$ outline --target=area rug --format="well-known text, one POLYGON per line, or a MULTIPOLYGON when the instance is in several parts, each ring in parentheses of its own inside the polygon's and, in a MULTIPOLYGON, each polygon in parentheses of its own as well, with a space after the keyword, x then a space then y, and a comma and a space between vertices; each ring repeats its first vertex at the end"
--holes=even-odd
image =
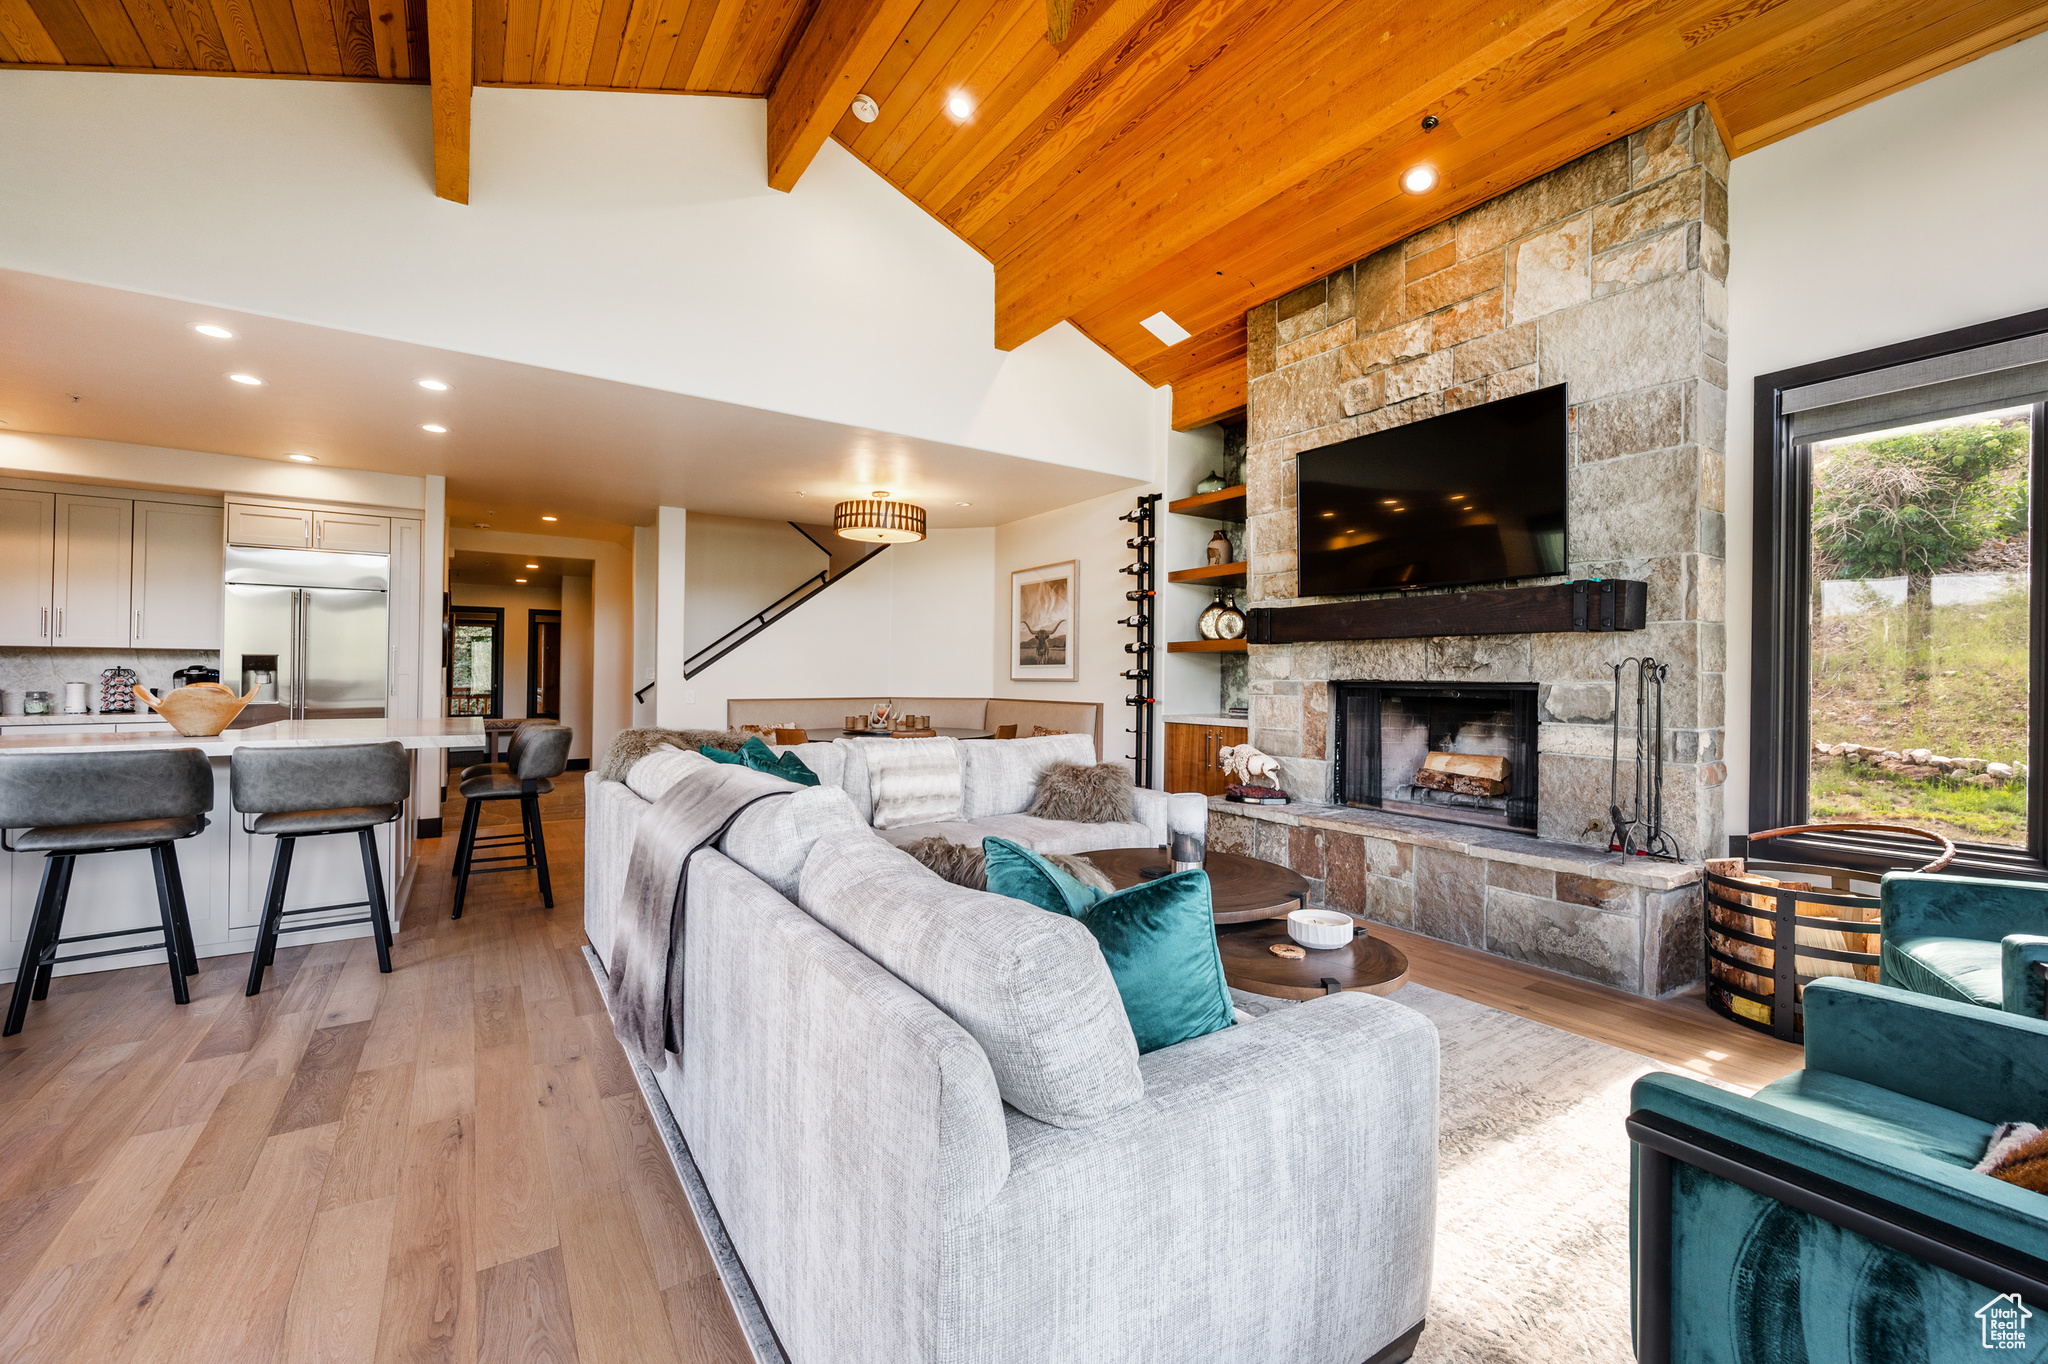
POLYGON ((1407 985, 1392 998, 1430 1017, 1442 1039, 1438 1216, 1434 1282, 1427 1327, 1414 1357, 1417 1364, 1630 1364, 1629 1144, 1623 1128, 1631 1083, 1646 1072, 1670 1069, 1641 1056, 1419 985, 1407 985))
MULTIPOLYGON (((1623 1127, 1632 1081, 1647 1072, 1670 1069, 1647 1058, 1422 986, 1408 985, 1393 998, 1432 1019, 1442 1044, 1438 1216, 1434 1284, 1427 1326, 1414 1357, 1416 1364, 1630 1364, 1628 1247, 1629 1145, 1623 1127)), ((634 1068, 758 1364, 787 1363, 650 1071, 634 1068)), ((1232 991, 1241 1010, 1257 1015, 1294 1003, 1232 991)), ((584 947, 601 992, 609 983, 593 949, 584 947)))

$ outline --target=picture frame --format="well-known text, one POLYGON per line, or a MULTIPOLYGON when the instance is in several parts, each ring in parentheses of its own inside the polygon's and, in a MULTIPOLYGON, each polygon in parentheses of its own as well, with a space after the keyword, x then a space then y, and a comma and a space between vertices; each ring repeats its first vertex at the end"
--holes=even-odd
POLYGON ((1077 622, 1076 615, 1078 563, 1077 559, 1012 571, 1012 614, 1009 678, 1019 681, 1073 681, 1077 679, 1077 622))

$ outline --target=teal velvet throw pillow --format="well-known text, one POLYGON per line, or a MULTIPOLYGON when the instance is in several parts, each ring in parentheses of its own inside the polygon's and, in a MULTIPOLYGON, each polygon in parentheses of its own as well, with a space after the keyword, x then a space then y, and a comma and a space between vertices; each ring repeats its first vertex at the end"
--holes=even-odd
POLYGON ((697 751, 714 761, 726 763, 741 763, 753 770, 780 777, 798 785, 817 786, 820 778, 793 752, 778 755, 758 737, 749 737, 738 752, 729 752, 705 745, 697 751))
POLYGON ((757 735, 744 741, 739 753, 740 759, 751 769, 780 777, 798 785, 817 786, 820 780, 793 751, 778 755, 757 735))
POLYGON ((1216 941, 1208 877, 1199 869, 1171 875, 1108 895, 1085 885, 1039 855, 1008 840, 990 837, 982 843, 989 890, 1081 921, 1097 939, 1125 1007, 1141 1054, 1229 1027, 1235 1018, 1216 941))

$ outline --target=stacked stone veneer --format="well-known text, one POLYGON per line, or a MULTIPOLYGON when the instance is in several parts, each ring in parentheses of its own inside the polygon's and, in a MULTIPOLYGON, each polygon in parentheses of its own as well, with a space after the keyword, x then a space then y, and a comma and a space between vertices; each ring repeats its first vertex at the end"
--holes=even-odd
MULTIPOLYGON (((1646 653, 1671 666, 1665 693, 1664 825, 1685 859, 1718 854, 1722 840, 1725 633, 1723 599, 1727 213, 1727 155, 1705 106, 1694 106, 1249 313, 1249 599, 1260 607, 1298 604, 1295 457, 1304 450, 1556 383, 1570 386, 1569 576, 1648 580, 1650 626, 1642 632, 1461 637, 1252 647, 1250 665, 1252 743, 1280 759, 1285 785, 1307 801, 1331 800, 1329 681, 1536 682, 1539 686, 1538 832, 1544 839, 1604 850, 1607 840, 1613 663, 1646 653)), ((1482 917, 1423 929, 1483 947, 1494 939, 1482 917)), ((1652 992, 1671 983, 1657 972, 1591 973, 1652 992)))

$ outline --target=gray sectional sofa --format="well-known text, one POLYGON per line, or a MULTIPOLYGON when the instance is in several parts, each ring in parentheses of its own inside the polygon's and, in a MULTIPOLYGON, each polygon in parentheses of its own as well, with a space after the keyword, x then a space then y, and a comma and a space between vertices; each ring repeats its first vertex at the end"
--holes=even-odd
MULTIPOLYGON (((1354 993, 1322 998, 1140 1057, 1102 954, 1081 922, 941 880, 868 827, 841 786, 827 783, 753 805, 691 867, 682 936, 681 1055, 668 1055, 649 1100, 669 1108, 783 1352, 796 1364, 1187 1364, 1192 1361, 1346 1364, 1407 1359, 1429 1292, 1435 1191, 1438 1040, 1426 1018, 1394 1002, 1354 993)), ((709 768, 698 755, 667 751, 641 760, 622 782, 592 782, 587 798, 586 931, 608 963, 625 866, 639 822, 667 788, 709 768)))

